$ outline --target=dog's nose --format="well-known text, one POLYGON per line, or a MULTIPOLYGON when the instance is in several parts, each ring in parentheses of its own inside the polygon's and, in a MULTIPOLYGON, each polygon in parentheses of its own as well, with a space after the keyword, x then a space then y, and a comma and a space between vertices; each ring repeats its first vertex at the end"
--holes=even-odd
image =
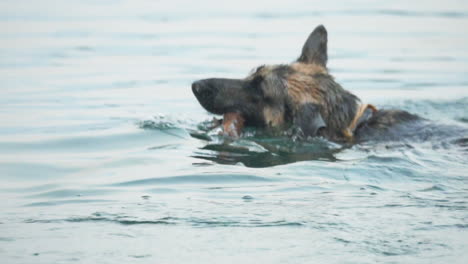
POLYGON ((200 81, 196 81, 192 83, 192 90, 194 94, 199 94, 201 92, 203 84, 202 86, 202 80, 198 80, 200 81))

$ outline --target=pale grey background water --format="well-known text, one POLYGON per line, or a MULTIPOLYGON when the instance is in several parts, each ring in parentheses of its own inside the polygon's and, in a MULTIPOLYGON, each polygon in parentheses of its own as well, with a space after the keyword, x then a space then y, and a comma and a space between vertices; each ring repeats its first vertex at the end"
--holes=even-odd
MULTIPOLYGON (((300 144, 271 139, 278 151, 267 150, 248 138, 226 145, 192 137, 189 133, 198 130, 200 122, 212 118, 198 105, 189 88, 193 80, 210 77, 242 77, 259 64, 288 63, 296 58, 305 39, 317 24, 325 24, 329 33, 329 68, 341 84, 369 103, 405 109, 445 125, 468 128, 468 1, 230 1, 138 1, 132 0, 43 1, 1 0, 0 6, 0 263, 374 263, 468 263, 468 182, 467 147, 442 139, 414 142, 374 144, 339 150, 339 146, 330 145, 323 151, 318 143, 300 144), (250 151, 238 151, 239 146, 250 151)), ((467 134, 448 130, 448 138, 467 138, 467 134)))

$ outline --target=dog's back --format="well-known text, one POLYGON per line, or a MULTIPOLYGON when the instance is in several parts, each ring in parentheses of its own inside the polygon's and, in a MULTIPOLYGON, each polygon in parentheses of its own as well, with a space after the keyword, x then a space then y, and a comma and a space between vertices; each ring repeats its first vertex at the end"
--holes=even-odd
POLYGON ((393 140, 402 137, 401 132, 406 132, 411 124, 424 122, 426 120, 418 116, 402 110, 390 110, 382 109, 373 113, 373 115, 366 121, 360 124, 356 129, 354 135, 357 142, 372 140, 393 140))

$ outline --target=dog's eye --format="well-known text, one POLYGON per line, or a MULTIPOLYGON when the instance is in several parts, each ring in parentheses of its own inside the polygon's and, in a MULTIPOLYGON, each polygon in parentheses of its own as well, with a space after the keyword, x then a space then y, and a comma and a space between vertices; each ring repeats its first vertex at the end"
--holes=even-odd
POLYGON ((263 89, 262 91, 262 86, 263 78, 259 76, 257 76, 250 82, 247 88, 247 93, 252 103, 256 104, 262 101, 264 96, 263 89))
POLYGON ((261 86, 263 81, 263 78, 261 76, 257 76, 250 82, 249 89, 252 92, 259 95, 263 95, 263 91, 261 86))
POLYGON ((260 76, 256 76, 251 82, 251 86, 254 88, 260 88, 261 84, 263 80, 264 79, 260 76))

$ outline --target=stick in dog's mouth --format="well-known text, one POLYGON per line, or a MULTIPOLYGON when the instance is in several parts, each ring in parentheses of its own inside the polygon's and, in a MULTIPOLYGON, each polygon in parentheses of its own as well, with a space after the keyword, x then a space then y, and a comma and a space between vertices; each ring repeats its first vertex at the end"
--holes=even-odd
POLYGON ((239 138, 244 127, 245 120, 240 113, 235 112, 231 112, 229 113, 225 113, 223 119, 222 128, 223 126, 223 135, 228 136, 235 138, 239 138))
POLYGON ((241 134, 244 127, 245 121, 245 120, 240 113, 236 112, 229 112, 224 114, 222 119, 218 119, 214 118, 212 122, 212 126, 210 126, 209 130, 217 128, 221 126, 222 130, 220 134, 224 136, 228 136, 234 138, 239 138, 241 134))

